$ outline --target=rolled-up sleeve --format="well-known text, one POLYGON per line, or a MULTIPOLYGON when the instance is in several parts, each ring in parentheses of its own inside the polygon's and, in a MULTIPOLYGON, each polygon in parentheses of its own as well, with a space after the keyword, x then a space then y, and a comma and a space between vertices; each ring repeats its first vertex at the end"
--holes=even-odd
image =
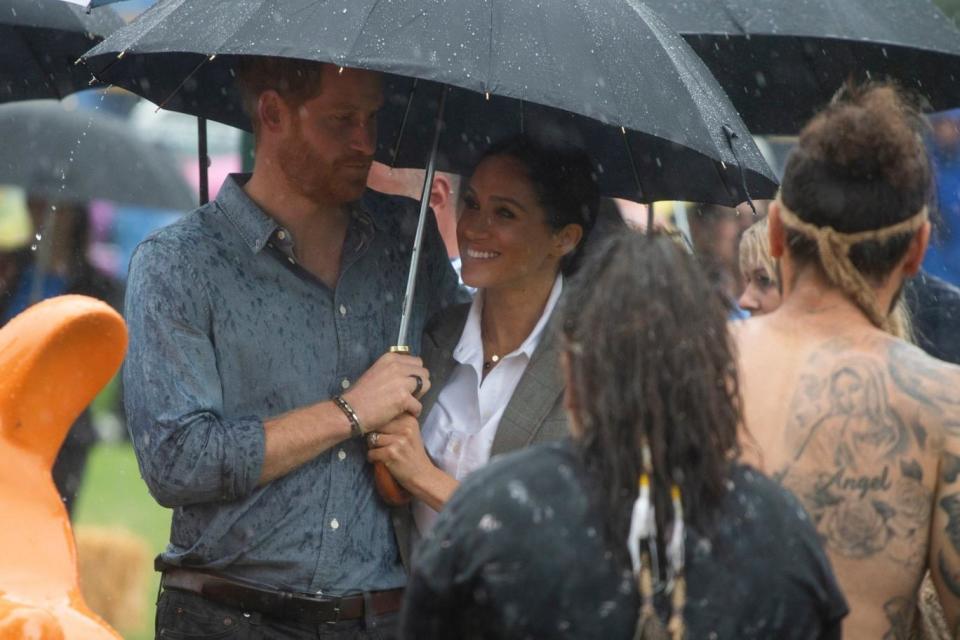
POLYGON ((223 416, 223 396, 216 355, 211 338, 212 327, 211 304, 197 270, 189 264, 190 253, 173 243, 151 238, 138 247, 131 262, 125 308, 130 335, 130 348, 124 369, 124 399, 129 429, 143 477, 155 499, 163 506, 174 507, 207 502, 236 500, 252 492, 258 483, 264 456, 265 439, 262 420, 256 416, 230 417, 223 416))

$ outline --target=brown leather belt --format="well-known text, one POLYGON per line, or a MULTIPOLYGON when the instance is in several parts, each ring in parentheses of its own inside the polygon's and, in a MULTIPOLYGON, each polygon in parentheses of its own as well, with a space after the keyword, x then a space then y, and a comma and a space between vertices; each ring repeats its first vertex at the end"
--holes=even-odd
POLYGON ((255 612, 272 617, 315 624, 334 624, 339 621, 363 618, 367 613, 377 616, 399 611, 402 605, 403 589, 369 592, 360 595, 339 597, 322 597, 271 589, 208 573, 176 568, 163 571, 162 587, 192 592, 216 603, 246 611, 255 612))

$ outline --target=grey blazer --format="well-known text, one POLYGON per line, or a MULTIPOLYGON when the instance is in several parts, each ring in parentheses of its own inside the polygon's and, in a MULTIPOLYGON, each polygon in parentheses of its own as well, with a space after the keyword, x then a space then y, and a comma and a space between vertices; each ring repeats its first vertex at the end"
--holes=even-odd
MULTIPOLYGON (((563 384, 559 364, 559 340, 557 336, 557 312, 548 322, 538 345, 502 415, 491 449, 491 457, 516 450, 537 443, 559 440, 569 435, 568 423, 563 404, 563 384)), ((470 303, 452 306, 438 314, 428 323, 423 336, 421 357, 430 374, 431 388, 423 398, 421 420, 426 418, 458 363, 453 357, 453 351, 459 341, 467 320, 470 303)), ((412 550, 413 519, 409 506, 392 510, 394 527, 404 566, 409 570, 412 550)))

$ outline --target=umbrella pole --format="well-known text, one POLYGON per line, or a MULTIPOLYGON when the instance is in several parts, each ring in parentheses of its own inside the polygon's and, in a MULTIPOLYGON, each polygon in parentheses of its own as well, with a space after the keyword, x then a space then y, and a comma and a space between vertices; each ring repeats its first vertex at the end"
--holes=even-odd
MULTIPOLYGON (((445 106, 448 89, 445 86, 442 90, 435 123, 435 130, 429 159, 424 178, 418 222, 411 257, 402 311, 399 333, 396 346, 391 347, 390 352, 408 354, 410 349, 407 343, 410 316, 415 292, 418 269, 426 218, 429 213, 429 200, 436 168, 436 160, 441 132, 443 127, 445 106)), ((377 490, 384 502, 391 506, 402 506, 410 501, 411 495, 394 479, 384 463, 374 463, 374 479, 377 490)))
POLYGON ((436 161, 441 133, 443 127, 445 106, 448 89, 444 87, 441 94, 435 125, 435 130, 429 159, 425 174, 421 198, 419 217, 411 257, 401 317, 399 333, 396 345, 391 351, 405 353, 409 352, 408 340, 409 320, 412 309, 425 223, 429 210, 429 199, 436 168, 436 161))
POLYGON ((201 207, 209 202, 209 184, 208 171, 210 160, 208 155, 207 134, 207 118, 197 117, 198 133, 198 156, 199 178, 199 200, 201 207))

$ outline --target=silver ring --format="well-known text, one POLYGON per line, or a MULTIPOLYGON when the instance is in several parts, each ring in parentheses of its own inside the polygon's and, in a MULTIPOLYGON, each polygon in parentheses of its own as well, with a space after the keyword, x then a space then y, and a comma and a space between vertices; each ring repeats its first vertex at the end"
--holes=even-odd
POLYGON ((367 435, 367 442, 370 447, 375 447, 377 446, 380 434, 377 432, 372 432, 367 435))
POLYGON ((410 377, 415 378, 416 384, 413 394, 416 398, 420 393, 423 387, 423 381, 421 377, 411 373, 410 377))

